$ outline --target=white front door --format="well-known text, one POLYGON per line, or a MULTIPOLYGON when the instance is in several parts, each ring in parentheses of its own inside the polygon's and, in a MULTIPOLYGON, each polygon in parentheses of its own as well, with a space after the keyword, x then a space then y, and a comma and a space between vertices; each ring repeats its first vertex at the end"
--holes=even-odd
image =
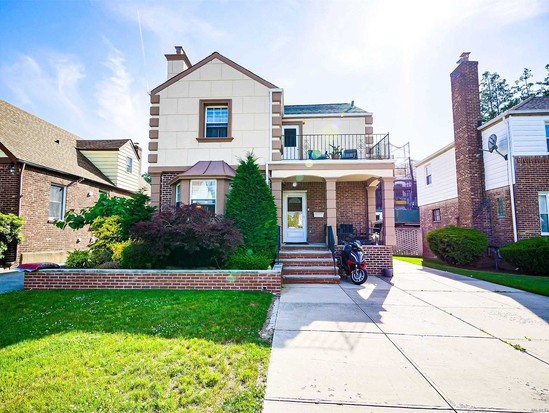
POLYGON ((300 139, 299 126, 293 125, 289 125, 287 126, 283 126, 283 159, 288 160, 297 160, 301 159, 300 153, 301 153, 300 143, 300 139))
POLYGON ((294 243, 307 242, 307 193, 302 191, 290 191, 288 192, 284 192, 283 199, 283 242, 288 243, 294 243))

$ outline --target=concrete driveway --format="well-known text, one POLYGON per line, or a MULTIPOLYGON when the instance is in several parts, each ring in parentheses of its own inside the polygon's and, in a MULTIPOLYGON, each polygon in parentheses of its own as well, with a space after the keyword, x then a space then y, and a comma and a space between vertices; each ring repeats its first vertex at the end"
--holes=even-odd
POLYGON ((448 412, 549 412, 549 298, 498 285, 395 261, 394 278, 386 281, 372 276, 363 287, 347 283, 326 286, 290 285, 284 287, 279 305, 268 375, 264 412, 420 412, 425 411, 448 412))
POLYGON ((0 271, 0 294, 12 291, 19 290, 23 290, 24 273, 15 271, 0 271))

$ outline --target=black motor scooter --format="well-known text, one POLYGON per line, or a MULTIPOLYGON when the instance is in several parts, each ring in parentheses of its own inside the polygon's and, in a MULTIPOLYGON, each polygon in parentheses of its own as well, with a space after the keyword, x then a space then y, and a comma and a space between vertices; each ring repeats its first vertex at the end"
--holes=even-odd
POLYGON ((359 285, 363 284, 367 279, 366 263, 361 243, 358 240, 350 243, 345 244, 344 248, 341 254, 338 265, 341 273, 343 272, 345 276, 349 277, 354 284, 359 285))

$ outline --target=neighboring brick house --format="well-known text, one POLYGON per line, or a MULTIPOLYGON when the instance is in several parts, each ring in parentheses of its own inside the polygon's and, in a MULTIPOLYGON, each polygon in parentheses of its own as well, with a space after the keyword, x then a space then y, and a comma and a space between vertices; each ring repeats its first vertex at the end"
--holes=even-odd
POLYGON ((67 251, 87 247, 90 237, 88 230, 74 231, 70 229, 61 230, 53 225, 52 220, 62 218, 66 210, 83 208, 95 204, 101 192, 116 196, 127 196, 138 191, 144 185, 140 175, 141 149, 129 139, 111 140, 84 140, 0 99, 0 212, 16 214, 25 218, 23 233, 25 240, 17 249, 11 248, 3 261, 31 262, 42 261, 63 262, 67 251))
POLYGON ((489 238, 489 244, 498 247, 522 239, 538 236, 549 236, 549 97, 531 97, 488 122, 479 126, 480 112, 478 73, 478 62, 468 61, 468 53, 463 53, 458 66, 451 75, 455 141, 416 164, 416 171, 423 235, 434 229, 452 224, 481 229, 489 238))
POLYGON ((382 184, 384 225, 382 237, 387 245, 395 245, 394 216, 394 163, 389 154, 389 139, 387 134, 373 134, 373 115, 351 103, 303 105, 284 105, 283 90, 216 52, 192 66, 181 46, 176 48, 176 54, 168 54, 168 80, 151 91, 149 172, 152 178, 152 203, 162 209, 181 203, 197 203, 217 213, 223 213, 226 195, 239 160, 249 151, 253 152, 271 187, 278 210, 283 242, 308 243, 324 243, 328 226, 337 234, 342 228, 367 237, 376 217, 375 189, 382 184), (337 160, 333 149, 342 149, 341 157, 337 160))

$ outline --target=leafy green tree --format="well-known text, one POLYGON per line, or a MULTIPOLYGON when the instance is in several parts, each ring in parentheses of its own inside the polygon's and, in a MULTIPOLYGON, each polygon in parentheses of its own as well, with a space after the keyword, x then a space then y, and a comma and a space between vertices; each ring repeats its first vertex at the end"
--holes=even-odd
POLYGON ((531 70, 525 67, 523 73, 515 83, 514 93, 520 100, 524 100, 531 96, 535 95, 534 87, 534 83, 529 80, 533 77, 531 70))
POLYGON ((4 253, 13 242, 19 243, 23 241, 22 231, 22 227, 24 222, 23 218, 13 214, 0 214, 0 259, 4 258, 4 253))
POLYGON ((226 216, 235 222, 244 239, 245 247, 257 251, 274 251, 276 247, 277 231, 277 211, 271 191, 257 164, 254 155, 249 153, 246 158, 241 160, 232 183, 231 189, 227 197, 226 216))
POLYGON ((481 116, 481 120, 485 122, 497 116, 518 102, 513 96, 513 92, 505 79, 501 78, 499 74, 495 72, 492 73, 487 71, 483 73, 480 83, 480 94, 481 116))
POLYGON ((147 172, 146 172, 142 174, 142 178, 150 185, 152 183, 152 179, 151 175, 147 172))
POLYGON ((538 82, 535 83, 539 86, 538 95, 543 96, 549 96, 549 65, 548 63, 545 67, 546 71, 547 71, 546 76, 542 81, 538 82))

